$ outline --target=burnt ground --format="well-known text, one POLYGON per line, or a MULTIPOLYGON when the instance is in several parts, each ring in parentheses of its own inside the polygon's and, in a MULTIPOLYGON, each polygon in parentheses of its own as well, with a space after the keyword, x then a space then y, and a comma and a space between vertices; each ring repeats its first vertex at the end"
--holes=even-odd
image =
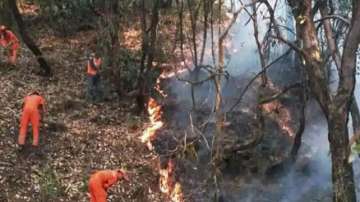
MULTIPOLYGON (((0 201, 18 202, 27 201, 88 201, 87 192, 87 180, 92 171, 102 169, 126 168, 130 173, 131 183, 121 183, 110 190, 109 201, 165 201, 158 188, 158 172, 156 155, 148 151, 138 139, 145 127, 146 119, 135 115, 133 111, 132 101, 125 98, 119 99, 115 93, 107 92, 107 101, 95 105, 85 102, 85 65, 84 56, 93 36, 92 32, 81 32, 66 38, 55 37, 50 33, 40 31, 36 38, 53 69, 55 75, 49 79, 38 76, 38 66, 34 58, 27 48, 22 47, 18 64, 14 67, 10 67, 3 63, 0 64, 0 138, 0 201), (24 96, 34 89, 40 90, 47 102, 48 111, 43 118, 40 136, 40 148, 35 152, 30 148, 31 140, 31 127, 29 128, 27 149, 23 153, 19 152, 16 144, 22 100, 24 96)), ((2 62, 4 57, 0 56, 2 62)))
MULTIPOLYGON (((319 170, 317 154, 304 142, 300 152, 299 157, 294 166, 274 177, 268 177, 266 173, 273 166, 287 158, 293 143, 295 134, 299 128, 300 109, 301 103, 298 89, 290 90, 278 99, 269 103, 263 110, 260 118, 257 104, 262 97, 269 97, 279 92, 283 88, 280 84, 264 89, 260 89, 260 81, 256 81, 246 94, 242 102, 234 111, 227 113, 220 144, 223 154, 222 159, 216 171, 219 175, 220 201, 233 202, 266 202, 275 201, 290 202, 313 201, 331 201, 331 187, 323 173, 328 171, 319 170), (262 136, 259 142, 244 148, 258 135, 262 136)), ((214 96, 211 83, 204 84, 195 91, 197 98, 197 107, 193 110, 189 86, 174 79, 163 80, 164 88, 169 96, 163 101, 165 126, 160 135, 163 139, 161 148, 168 148, 162 153, 169 154, 175 150, 180 151, 177 155, 179 173, 185 173, 184 176, 179 176, 179 180, 184 186, 184 195, 193 201, 213 201, 215 197, 214 181, 212 177, 214 172, 210 160, 210 150, 212 139, 215 129, 215 121, 211 112, 213 104, 211 101, 214 96), (188 143, 187 147, 176 147, 176 142, 181 145, 188 143)), ((224 83, 223 102, 226 107, 232 106, 242 88, 248 83, 250 77, 244 76, 235 77, 224 83)), ((319 123, 313 120, 306 124, 311 127, 319 127, 319 123)), ((309 113, 314 113, 314 109, 309 113)))

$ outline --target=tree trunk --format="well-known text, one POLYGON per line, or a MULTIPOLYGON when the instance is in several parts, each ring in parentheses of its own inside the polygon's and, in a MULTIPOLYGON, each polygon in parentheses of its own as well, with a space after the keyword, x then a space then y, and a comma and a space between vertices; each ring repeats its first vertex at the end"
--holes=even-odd
POLYGON ((325 77, 325 73, 320 51, 312 14, 312 0, 299 1, 295 0, 287 0, 293 9, 294 16, 296 20, 298 31, 304 47, 302 52, 311 90, 311 91, 319 103, 327 119, 329 132, 328 136, 330 144, 330 148, 332 159, 333 202, 356 202, 352 165, 346 161, 350 152, 349 146, 347 122, 348 124, 348 117, 355 84, 356 62, 356 51, 360 42, 360 8, 358 0, 353 1, 353 12, 351 27, 346 39, 341 64, 339 71, 339 75, 340 81, 336 96, 331 100, 330 94, 327 87, 327 81, 325 77))
POLYGON ((350 151, 349 147, 343 146, 349 143, 348 137, 347 118, 348 120, 347 112, 339 109, 335 106, 330 107, 330 114, 328 122, 330 149, 331 152, 332 166, 333 196, 333 202, 355 202, 356 200, 353 170, 352 169, 352 164, 347 161, 350 151))
POLYGON ((148 39, 147 24, 146 15, 145 0, 141 1, 142 12, 141 16, 142 38, 142 54, 140 64, 140 68, 137 81, 137 85, 138 93, 136 97, 136 100, 139 112, 146 112, 145 107, 146 98, 145 94, 144 89, 145 84, 144 83, 145 77, 144 79, 145 64, 148 53, 148 39))
POLYGON ((358 0, 354 0, 352 7, 353 8, 351 26, 344 45, 344 49, 339 74, 340 81, 338 91, 329 109, 330 109, 329 120, 328 120, 330 148, 332 156, 332 160, 333 194, 334 194, 333 199, 336 202, 355 202, 356 200, 355 188, 353 176, 352 164, 347 162, 347 159, 350 153, 348 130, 348 117, 355 86, 356 62, 356 54, 360 41, 360 4, 358 0))
POLYGON ((25 26, 16 4, 16 0, 8 0, 8 4, 18 26, 19 30, 19 32, 24 42, 27 46, 33 53, 36 57, 41 69, 42 69, 45 76, 50 76, 51 74, 51 68, 43 57, 42 53, 40 50, 28 34, 25 26))
POLYGON ((145 111, 145 107, 147 98, 149 91, 148 72, 152 69, 155 56, 156 45, 157 37, 157 30, 159 22, 159 18, 160 0, 156 0, 153 5, 151 21, 149 31, 147 27, 146 16, 145 0, 143 0, 142 3, 142 30, 143 34, 142 49, 142 53, 141 64, 139 73, 137 86, 138 90, 137 103, 139 111, 145 111))
MULTIPOLYGON (((219 73, 223 72, 224 64, 224 49, 223 42, 225 38, 221 36, 221 27, 222 19, 219 17, 219 30, 218 31, 219 36, 220 36, 218 40, 218 59, 219 63, 216 67, 218 75, 214 75, 215 95, 215 106, 214 110, 216 123, 216 130, 213 139, 213 143, 212 143, 215 148, 214 152, 215 156, 213 158, 217 164, 221 157, 221 150, 219 142, 221 134, 222 134, 222 126, 224 119, 221 110, 222 97, 221 94, 221 77, 222 77, 219 73)), ((219 15, 220 16, 221 16, 222 12, 222 0, 220 0, 219 3, 219 15)))
MULTIPOLYGON (((324 19, 323 24, 328 47, 333 60, 336 66, 338 71, 340 70, 341 66, 341 58, 334 37, 331 24, 330 19, 324 19)), ((352 98, 352 103, 350 109, 350 110, 352 117, 352 121, 354 132, 354 134, 358 134, 360 131, 360 114, 356 99, 353 95, 352 98)), ((328 15, 329 15, 328 9, 326 4, 320 6, 320 12, 323 18, 328 15)))
POLYGON ((256 0, 252 0, 253 4, 252 6, 253 14, 252 19, 253 17, 253 21, 254 35, 257 46, 259 56, 260 64, 261 62, 261 67, 264 71, 262 75, 261 74, 262 81, 261 86, 264 87, 265 87, 267 83, 267 79, 266 70, 264 70, 264 69, 266 65, 265 55, 260 41, 259 36, 257 13, 256 0))
POLYGON ((302 137, 305 127, 306 119, 305 121, 306 116, 305 111, 306 107, 305 90, 303 89, 300 90, 302 91, 301 98, 301 102, 302 102, 300 107, 301 109, 299 121, 299 128, 297 132, 296 133, 293 146, 290 153, 290 162, 293 163, 296 161, 298 152, 301 146, 302 141, 302 137))

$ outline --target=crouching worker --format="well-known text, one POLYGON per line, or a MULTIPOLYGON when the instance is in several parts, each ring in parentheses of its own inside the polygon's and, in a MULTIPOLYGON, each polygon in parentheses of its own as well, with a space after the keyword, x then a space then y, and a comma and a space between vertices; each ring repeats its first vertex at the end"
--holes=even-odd
POLYGON ((99 70, 101 66, 102 62, 102 60, 97 54, 93 53, 89 56, 89 58, 87 64, 87 79, 88 84, 87 95, 89 100, 93 102, 99 101, 101 98, 100 81, 100 77, 99 70))
POLYGON ((113 185, 118 181, 122 179, 129 181, 129 180, 128 176, 124 170, 120 169, 116 170, 106 170, 98 171, 95 173, 91 175, 88 185, 88 189, 90 198, 90 202, 106 202, 107 200, 107 189, 113 185))
POLYGON ((45 111, 45 101, 43 97, 36 91, 34 91, 27 96, 25 97, 23 105, 23 110, 20 123, 20 130, 18 139, 18 143, 22 150, 25 143, 26 136, 27 132, 27 128, 30 121, 32 125, 33 135, 33 141, 32 146, 37 147, 39 143, 39 138, 40 116, 41 118, 40 113, 45 111))
POLYGON ((11 65, 15 65, 16 62, 18 49, 20 48, 20 44, 18 39, 12 31, 8 30, 6 26, 2 25, 0 27, 0 45, 4 47, 5 47, 6 50, 8 50, 8 61, 11 65))

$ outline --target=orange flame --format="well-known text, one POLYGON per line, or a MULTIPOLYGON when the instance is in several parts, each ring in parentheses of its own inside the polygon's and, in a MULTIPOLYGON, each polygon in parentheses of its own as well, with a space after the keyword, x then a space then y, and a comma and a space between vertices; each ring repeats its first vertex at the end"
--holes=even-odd
MULTIPOLYGON (((184 201, 183 197, 182 190, 180 183, 176 182, 175 177, 175 164, 173 160, 169 160, 166 168, 164 169, 160 168, 159 175, 160 173, 159 184, 161 192, 166 194, 170 199, 171 202, 182 202, 184 201)), ((153 149, 152 141, 156 138, 156 132, 163 127, 164 123, 161 119, 162 119, 162 115, 161 106, 151 97, 148 102, 148 106, 147 110, 149 115, 150 123, 149 127, 147 127, 140 138, 142 142, 146 144, 149 150, 153 149)))
POLYGON ((168 163, 167 167, 164 169, 160 169, 160 177, 159 181, 160 187, 161 192, 166 193, 171 193, 171 187, 173 186, 173 182, 171 178, 171 177, 173 174, 173 170, 174 164, 172 160, 169 160, 168 163))
POLYGON ((161 78, 161 74, 160 77, 158 77, 156 81, 155 90, 157 90, 161 96, 165 97, 166 99, 167 95, 161 88, 160 86, 161 78))
POLYGON ((156 131, 163 127, 164 123, 161 121, 162 115, 161 106, 157 104, 157 102, 152 98, 150 98, 148 102, 148 106, 147 110, 149 115, 150 122, 150 126, 146 128, 146 129, 143 133, 143 134, 140 138, 142 142, 147 144, 148 149, 151 150, 153 149, 153 146, 151 142, 152 141, 156 138, 156 131))
POLYGON ((272 101, 274 102, 267 103, 262 105, 262 108, 268 113, 275 112, 281 116, 277 119, 276 120, 283 131, 285 131, 290 137, 294 137, 294 131, 291 127, 291 116, 289 110, 284 107, 279 101, 272 101))
POLYGON ((162 90, 160 84, 162 79, 169 79, 181 74, 189 70, 183 67, 181 69, 173 71, 167 72, 166 71, 162 72, 160 76, 158 77, 156 81, 155 90, 158 91, 161 96, 165 98, 168 96, 165 92, 166 91, 162 90))
POLYGON ((175 164, 173 160, 169 160, 167 166, 168 167, 164 169, 160 169, 160 177, 159 181, 160 187, 161 192, 167 194, 172 202, 183 202, 184 200, 183 194, 182 192, 182 188, 179 182, 176 182, 175 177, 175 164))

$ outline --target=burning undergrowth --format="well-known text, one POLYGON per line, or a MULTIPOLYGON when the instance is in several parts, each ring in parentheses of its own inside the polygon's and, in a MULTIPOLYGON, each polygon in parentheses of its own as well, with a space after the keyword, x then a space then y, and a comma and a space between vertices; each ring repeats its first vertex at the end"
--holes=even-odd
MULTIPOLYGON (((162 100, 160 104, 151 98, 149 102, 150 127, 146 129, 142 140, 147 144, 149 149, 154 149, 160 156, 160 189, 171 198, 173 195, 184 196, 186 201, 207 201, 212 200, 213 194, 209 194, 213 187, 210 182, 211 174, 211 143, 215 128, 215 121, 212 111, 214 90, 211 83, 205 83, 195 89, 196 99, 196 106, 194 110, 190 94, 190 86, 173 77, 162 80, 163 92, 166 92, 166 98, 162 100)), ((299 99, 297 91, 289 91, 279 98, 265 103, 261 103, 263 96, 276 94, 280 90, 271 85, 263 90, 260 86, 260 82, 256 81, 244 98, 244 102, 234 110, 226 114, 223 126, 223 135, 220 142, 222 149, 222 160, 219 168, 222 173, 224 179, 232 179, 222 181, 221 188, 225 188, 236 182, 250 180, 249 176, 261 178, 267 169, 273 165, 285 159, 289 154, 295 133, 298 129, 299 109, 299 99)), ((224 83, 224 97, 225 109, 238 98, 234 97, 248 81, 248 78, 234 77, 224 83)), ((233 195, 229 189, 225 189, 223 199, 230 202, 233 195)), ((243 182, 245 187, 253 182, 243 182)), ((171 201, 178 201, 172 197, 171 201)), ((236 187, 242 186, 240 182, 236 187)))
MULTIPOLYGON (((223 112, 227 112, 222 125, 222 134, 220 142, 222 155, 218 168, 221 174, 221 180, 220 184, 221 196, 216 196, 223 201, 305 201, 327 201, 331 195, 329 164, 327 153, 325 128, 321 117, 312 118, 309 113, 316 111, 317 107, 308 107, 303 143, 295 165, 279 175, 274 179, 267 178, 265 174, 270 168, 288 158, 296 134, 300 126, 301 108, 304 104, 301 97, 302 91, 301 87, 295 85, 300 81, 295 75, 284 77, 285 72, 279 71, 275 73, 269 72, 270 78, 267 87, 263 88, 259 79, 249 88, 239 105, 234 110, 228 111, 238 99, 237 97, 250 80, 251 76, 233 76, 222 82, 223 112), (285 91, 286 86, 296 86, 285 91), (323 144, 320 148, 316 143, 323 144), (315 133, 320 135, 314 138, 315 133), (299 184, 305 185, 299 188, 299 184)), ((164 98, 155 100, 149 99, 151 127, 147 129, 152 135, 144 142, 159 155, 159 164, 160 188, 168 197, 170 201, 210 201, 214 200, 213 168, 211 163, 212 140, 216 126, 216 121, 213 111, 215 90, 212 82, 206 82, 194 87, 193 93, 189 84, 179 80, 190 79, 196 77, 200 80, 207 77, 206 73, 200 71, 200 75, 183 71, 178 74, 161 75, 158 81, 157 89, 164 98)))
POLYGON ((143 132, 142 136, 140 138, 141 142, 145 143, 149 150, 154 150, 159 156, 158 160, 159 178, 159 188, 161 192, 165 194, 168 201, 175 202, 182 202, 184 201, 182 189, 181 184, 177 182, 176 169, 176 161, 171 154, 170 150, 175 151, 177 149, 171 149, 172 147, 176 147, 177 144, 172 144, 168 141, 168 138, 162 138, 164 133, 160 132, 164 125, 162 118, 163 110, 161 105, 154 99, 150 98, 148 102, 147 107, 150 123, 143 132))

